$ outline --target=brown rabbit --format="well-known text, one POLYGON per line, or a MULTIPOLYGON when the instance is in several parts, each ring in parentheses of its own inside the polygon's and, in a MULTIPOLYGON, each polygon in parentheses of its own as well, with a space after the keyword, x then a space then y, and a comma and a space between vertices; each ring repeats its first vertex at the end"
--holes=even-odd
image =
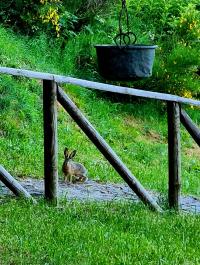
POLYGON ((74 183, 79 182, 83 182, 87 181, 87 171, 85 167, 81 164, 76 162, 73 162, 72 159, 76 154, 76 150, 70 153, 68 149, 69 148, 65 148, 64 153, 65 159, 63 163, 62 169, 64 176, 64 180, 65 182, 74 183))

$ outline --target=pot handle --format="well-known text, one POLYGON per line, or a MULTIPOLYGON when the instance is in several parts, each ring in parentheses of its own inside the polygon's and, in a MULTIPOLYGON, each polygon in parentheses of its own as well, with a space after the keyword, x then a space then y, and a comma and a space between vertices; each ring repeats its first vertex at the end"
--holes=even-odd
POLYGON ((117 46, 121 49, 127 48, 126 47, 131 44, 135 44, 137 40, 136 34, 132 32, 128 29, 130 28, 129 23, 129 17, 128 10, 126 4, 126 0, 122 0, 122 8, 119 15, 119 33, 114 37, 114 41, 117 46), (123 32, 122 25, 123 15, 124 15, 126 20, 127 32, 123 32), (123 48, 122 47, 123 44, 123 48))
POLYGON ((137 40, 137 38, 135 34, 136 33, 131 32, 127 32, 125 33, 123 32, 118 34, 114 37, 114 41, 117 46, 121 49, 127 48, 130 44, 135 44, 137 40), (123 45, 125 46, 122 46, 123 45))

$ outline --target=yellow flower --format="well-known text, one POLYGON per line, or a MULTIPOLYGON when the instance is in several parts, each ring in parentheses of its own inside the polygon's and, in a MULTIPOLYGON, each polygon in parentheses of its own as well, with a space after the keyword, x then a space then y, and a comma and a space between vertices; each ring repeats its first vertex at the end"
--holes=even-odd
POLYGON ((192 93, 190 91, 184 90, 183 93, 183 97, 190 98, 192 98, 192 93))
POLYGON ((61 29, 61 28, 59 24, 59 19, 60 19, 58 7, 51 5, 51 3, 59 3, 62 1, 60 0, 40 0, 40 3, 44 5, 47 5, 48 9, 47 8, 46 14, 42 15, 40 15, 40 17, 42 21, 42 23, 51 24, 56 33, 57 37, 61 36, 60 35, 59 33, 61 29))

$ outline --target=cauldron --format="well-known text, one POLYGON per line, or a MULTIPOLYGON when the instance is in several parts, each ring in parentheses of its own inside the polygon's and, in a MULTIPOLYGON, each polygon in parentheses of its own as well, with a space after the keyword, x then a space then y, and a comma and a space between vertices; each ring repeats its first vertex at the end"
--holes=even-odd
POLYGON ((123 81, 123 80, 127 81, 136 80, 149 77, 152 75, 152 70, 155 54, 156 45, 151 45, 135 44, 133 45, 95 45, 97 56, 99 71, 100 75, 104 78, 110 80, 123 81))

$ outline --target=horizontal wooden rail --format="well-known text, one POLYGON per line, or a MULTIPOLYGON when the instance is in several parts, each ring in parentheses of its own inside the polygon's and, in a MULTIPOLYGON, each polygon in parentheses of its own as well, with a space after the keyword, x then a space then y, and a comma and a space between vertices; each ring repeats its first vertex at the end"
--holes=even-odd
POLYGON ((153 198, 149 194, 136 178, 124 164, 121 160, 112 149, 95 129, 67 95, 66 95, 62 89, 58 87, 57 92, 57 98, 59 102, 74 120, 79 126, 87 136, 100 151, 113 167, 126 182, 129 186, 145 204, 149 205, 151 209, 161 212, 162 210, 153 198))
POLYGON ((181 110, 181 114, 180 119, 181 117, 181 122, 184 126, 191 136, 200 147, 200 130, 187 113, 187 112, 182 109, 181 110))
POLYGON ((131 88, 112 85, 101 83, 79 79, 58 75, 33 71, 19 69, 3 67, 0 67, 0 73, 5 74, 13 75, 16 76, 20 76, 39 79, 44 80, 50 80, 54 81, 58 83, 66 83, 84 87, 97 90, 112 92, 117 93, 146 98, 158 100, 175 102, 184 104, 188 104, 196 106, 200 106, 200 101, 169 94, 154 92, 147 91, 136 89, 131 88))

